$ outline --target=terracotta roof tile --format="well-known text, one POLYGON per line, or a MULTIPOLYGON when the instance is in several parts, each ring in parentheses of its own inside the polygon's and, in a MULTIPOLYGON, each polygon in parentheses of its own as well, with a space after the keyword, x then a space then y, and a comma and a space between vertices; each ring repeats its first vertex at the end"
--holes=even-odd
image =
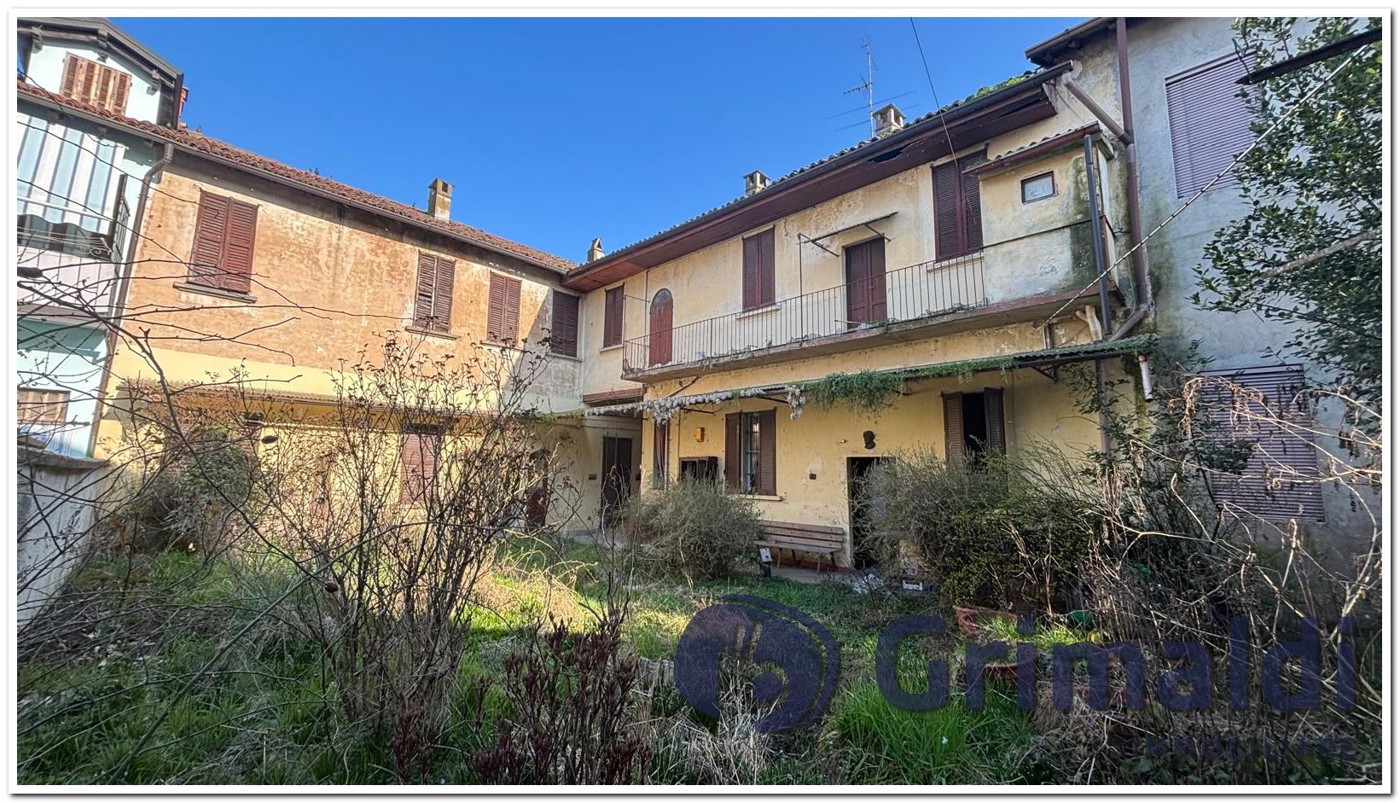
POLYGON ((312 190, 376 209, 403 218, 424 229, 447 234, 495 251, 507 253, 562 273, 575 266, 572 262, 459 222, 439 219, 424 211, 307 171, 298 169, 196 132, 174 129, 112 113, 26 83, 23 78, 17 78, 18 92, 106 119, 159 139, 301 184, 312 190))

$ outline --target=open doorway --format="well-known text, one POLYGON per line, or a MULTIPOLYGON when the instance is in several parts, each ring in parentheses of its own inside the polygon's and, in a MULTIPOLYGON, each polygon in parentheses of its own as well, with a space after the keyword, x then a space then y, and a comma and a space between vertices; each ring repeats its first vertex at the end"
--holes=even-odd
POLYGON ((872 514, 877 511, 880 503, 871 492, 869 476, 873 468, 890 458, 878 457, 849 457, 847 463, 848 492, 853 566, 857 570, 871 567, 877 562, 872 540, 872 514))

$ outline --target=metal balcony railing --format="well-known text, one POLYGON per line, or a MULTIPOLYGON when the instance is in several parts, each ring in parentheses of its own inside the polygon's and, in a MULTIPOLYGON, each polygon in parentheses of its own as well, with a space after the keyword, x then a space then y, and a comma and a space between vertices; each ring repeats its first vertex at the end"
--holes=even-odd
POLYGON ((666 366, 677 366, 731 357, 740 354, 837 336, 885 325, 936 317, 953 312, 987 305, 981 253, 953 259, 921 263, 885 272, 881 275, 780 300, 770 307, 733 313, 681 325, 628 340, 625 344, 623 371, 626 375, 666 366))

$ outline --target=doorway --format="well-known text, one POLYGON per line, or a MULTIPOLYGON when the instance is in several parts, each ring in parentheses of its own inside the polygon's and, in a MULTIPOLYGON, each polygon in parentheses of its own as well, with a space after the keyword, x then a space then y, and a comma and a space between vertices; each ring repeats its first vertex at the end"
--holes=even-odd
POLYGON ((631 490, 631 478, 634 470, 632 440, 627 438, 604 436, 603 442, 601 474, 602 478, 602 514, 605 523, 611 524, 615 522, 630 496, 631 490))
POLYGON ((846 266, 847 311, 846 316, 848 328, 856 328, 865 323, 880 323, 887 319, 885 244, 883 239, 875 239, 845 248, 846 266))
POLYGON ((673 317, 673 298, 669 290, 661 289, 654 296, 651 303, 649 313, 648 348, 648 366, 664 365, 672 361, 673 317))
POLYGON ((851 457, 847 459, 848 499, 852 545, 853 569, 869 568, 877 563, 876 554, 872 543, 873 514, 879 510, 880 501, 872 494, 869 478, 872 469, 889 459, 884 457, 851 457))

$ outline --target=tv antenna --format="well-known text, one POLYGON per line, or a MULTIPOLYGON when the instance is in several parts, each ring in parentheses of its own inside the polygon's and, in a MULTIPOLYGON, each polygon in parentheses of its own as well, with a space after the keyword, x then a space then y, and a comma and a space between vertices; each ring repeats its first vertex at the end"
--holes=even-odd
POLYGON ((866 94, 867 118, 869 123, 871 139, 875 136, 876 129, 873 115, 874 109, 873 73, 874 67, 873 56, 868 37, 861 40, 861 46, 865 53, 867 70, 865 75, 860 84, 845 91, 841 94, 846 95, 862 92, 866 94))

